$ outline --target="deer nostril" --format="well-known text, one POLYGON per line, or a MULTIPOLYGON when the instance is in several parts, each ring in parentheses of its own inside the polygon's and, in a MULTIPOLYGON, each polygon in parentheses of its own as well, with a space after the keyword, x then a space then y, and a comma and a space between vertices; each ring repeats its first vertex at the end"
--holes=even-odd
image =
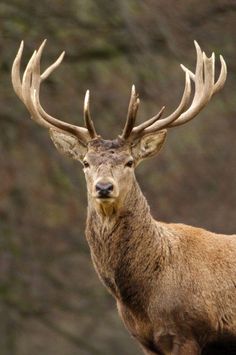
POLYGON ((111 191, 112 193, 113 189, 113 184, 111 183, 97 183, 95 187, 97 192, 98 192, 100 197, 108 197, 111 191))
POLYGON ((108 189, 108 191, 113 191, 113 184, 109 184, 108 189))

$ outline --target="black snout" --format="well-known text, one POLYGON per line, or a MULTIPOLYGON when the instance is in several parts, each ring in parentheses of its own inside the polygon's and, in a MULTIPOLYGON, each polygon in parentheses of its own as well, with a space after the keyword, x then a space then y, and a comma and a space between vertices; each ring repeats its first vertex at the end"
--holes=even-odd
POLYGON ((110 197, 109 196, 110 194, 113 190, 113 184, 111 183, 97 183, 95 187, 96 187, 96 191, 98 192, 99 197, 104 198, 110 197))

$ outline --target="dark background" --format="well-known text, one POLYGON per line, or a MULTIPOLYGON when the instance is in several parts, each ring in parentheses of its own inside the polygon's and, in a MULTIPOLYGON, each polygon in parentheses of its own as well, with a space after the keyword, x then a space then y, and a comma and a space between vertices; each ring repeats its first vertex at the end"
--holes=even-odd
POLYGON ((167 113, 173 111, 181 98, 184 82, 184 75, 180 68, 179 62, 194 70, 195 62, 194 38, 209 55, 214 50, 217 56, 217 74, 219 70, 219 54, 223 54, 228 65, 229 74, 225 88, 213 98, 206 109, 193 121, 185 126, 171 130, 168 135, 167 143, 158 158, 143 163, 137 171, 138 179, 150 203, 153 215, 160 220, 185 223, 206 228, 216 232, 235 233, 235 216, 236 194, 235 188, 236 106, 236 0, 159 0, 139 1, 129 0, 87 0, 49 1, 11 0, 0 3, 0 177, 0 354, 7 355, 86 355, 90 354, 113 355, 134 355, 140 353, 138 347, 125 330, 117 315, 114 301, 100 283, 93 269, 84 235, 86 212, 86 188, 80 164, 60 156, 50 141, 47 131, 29 119, 29 114, 14 93, 10 81, 11 65, 21 40, 25 39, 24 64, 45 37, 48 41, 43 59, 43 67, 50 65, 62 50, 66 49, 66 56, 62 66, 43 84, 42 101, 48 112, 69 122, 82 124, 83 96, 88 87, 91 91, 91 109, 97 129, 106 138, 112 138, 119 134, 124 124, 132 82, 136 85, 141 97, 140 121, 150 117, 163 105, 167 105, 167 113))

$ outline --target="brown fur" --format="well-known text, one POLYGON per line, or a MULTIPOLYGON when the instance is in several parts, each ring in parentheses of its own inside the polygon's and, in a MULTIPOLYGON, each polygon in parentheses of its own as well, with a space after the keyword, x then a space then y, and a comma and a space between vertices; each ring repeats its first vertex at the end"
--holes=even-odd
MULTIPOLYGON (((169 224, 158 222, 152 218, 148 204, 137 183, 132 168, 127 168, 125 162, 133 156, 135 166, 146 156, 145 149, 152 155, 159 150, 164 137, 159 135, 152 144, 139 142, 135 147, 121 141, 104 141, 100 139, 91 142, 84 157, 91 166, 85 169, 88 191, 88 211, 86 235, 91 251, 92 261, 101 280, 116 300, 119 313, 129 331, 139 342, 145 354, 197 355, 201 353, 201 349, 207 344, 216 341, 236 342, 236 236, 218 235, 199 228, 195 228, 182 224, 169 224), (114 185, 114 199, 99 201, 94 188, 97 179, 104 181, 112 181, 114 185)), ((58 134, 53 132, 53 140, 57 147, 58 134)))

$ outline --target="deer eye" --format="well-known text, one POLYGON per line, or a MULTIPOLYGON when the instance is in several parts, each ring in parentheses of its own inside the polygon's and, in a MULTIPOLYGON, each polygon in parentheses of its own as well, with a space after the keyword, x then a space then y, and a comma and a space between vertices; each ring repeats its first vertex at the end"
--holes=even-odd
POLYGON ((134 162, 134 161, 130 159, 125 165, 127 167, 132 167, 134 162))
POLYGON ((89 167, 89 163, 85 160, 83 162, 84 167, 87 168, 89 167))

